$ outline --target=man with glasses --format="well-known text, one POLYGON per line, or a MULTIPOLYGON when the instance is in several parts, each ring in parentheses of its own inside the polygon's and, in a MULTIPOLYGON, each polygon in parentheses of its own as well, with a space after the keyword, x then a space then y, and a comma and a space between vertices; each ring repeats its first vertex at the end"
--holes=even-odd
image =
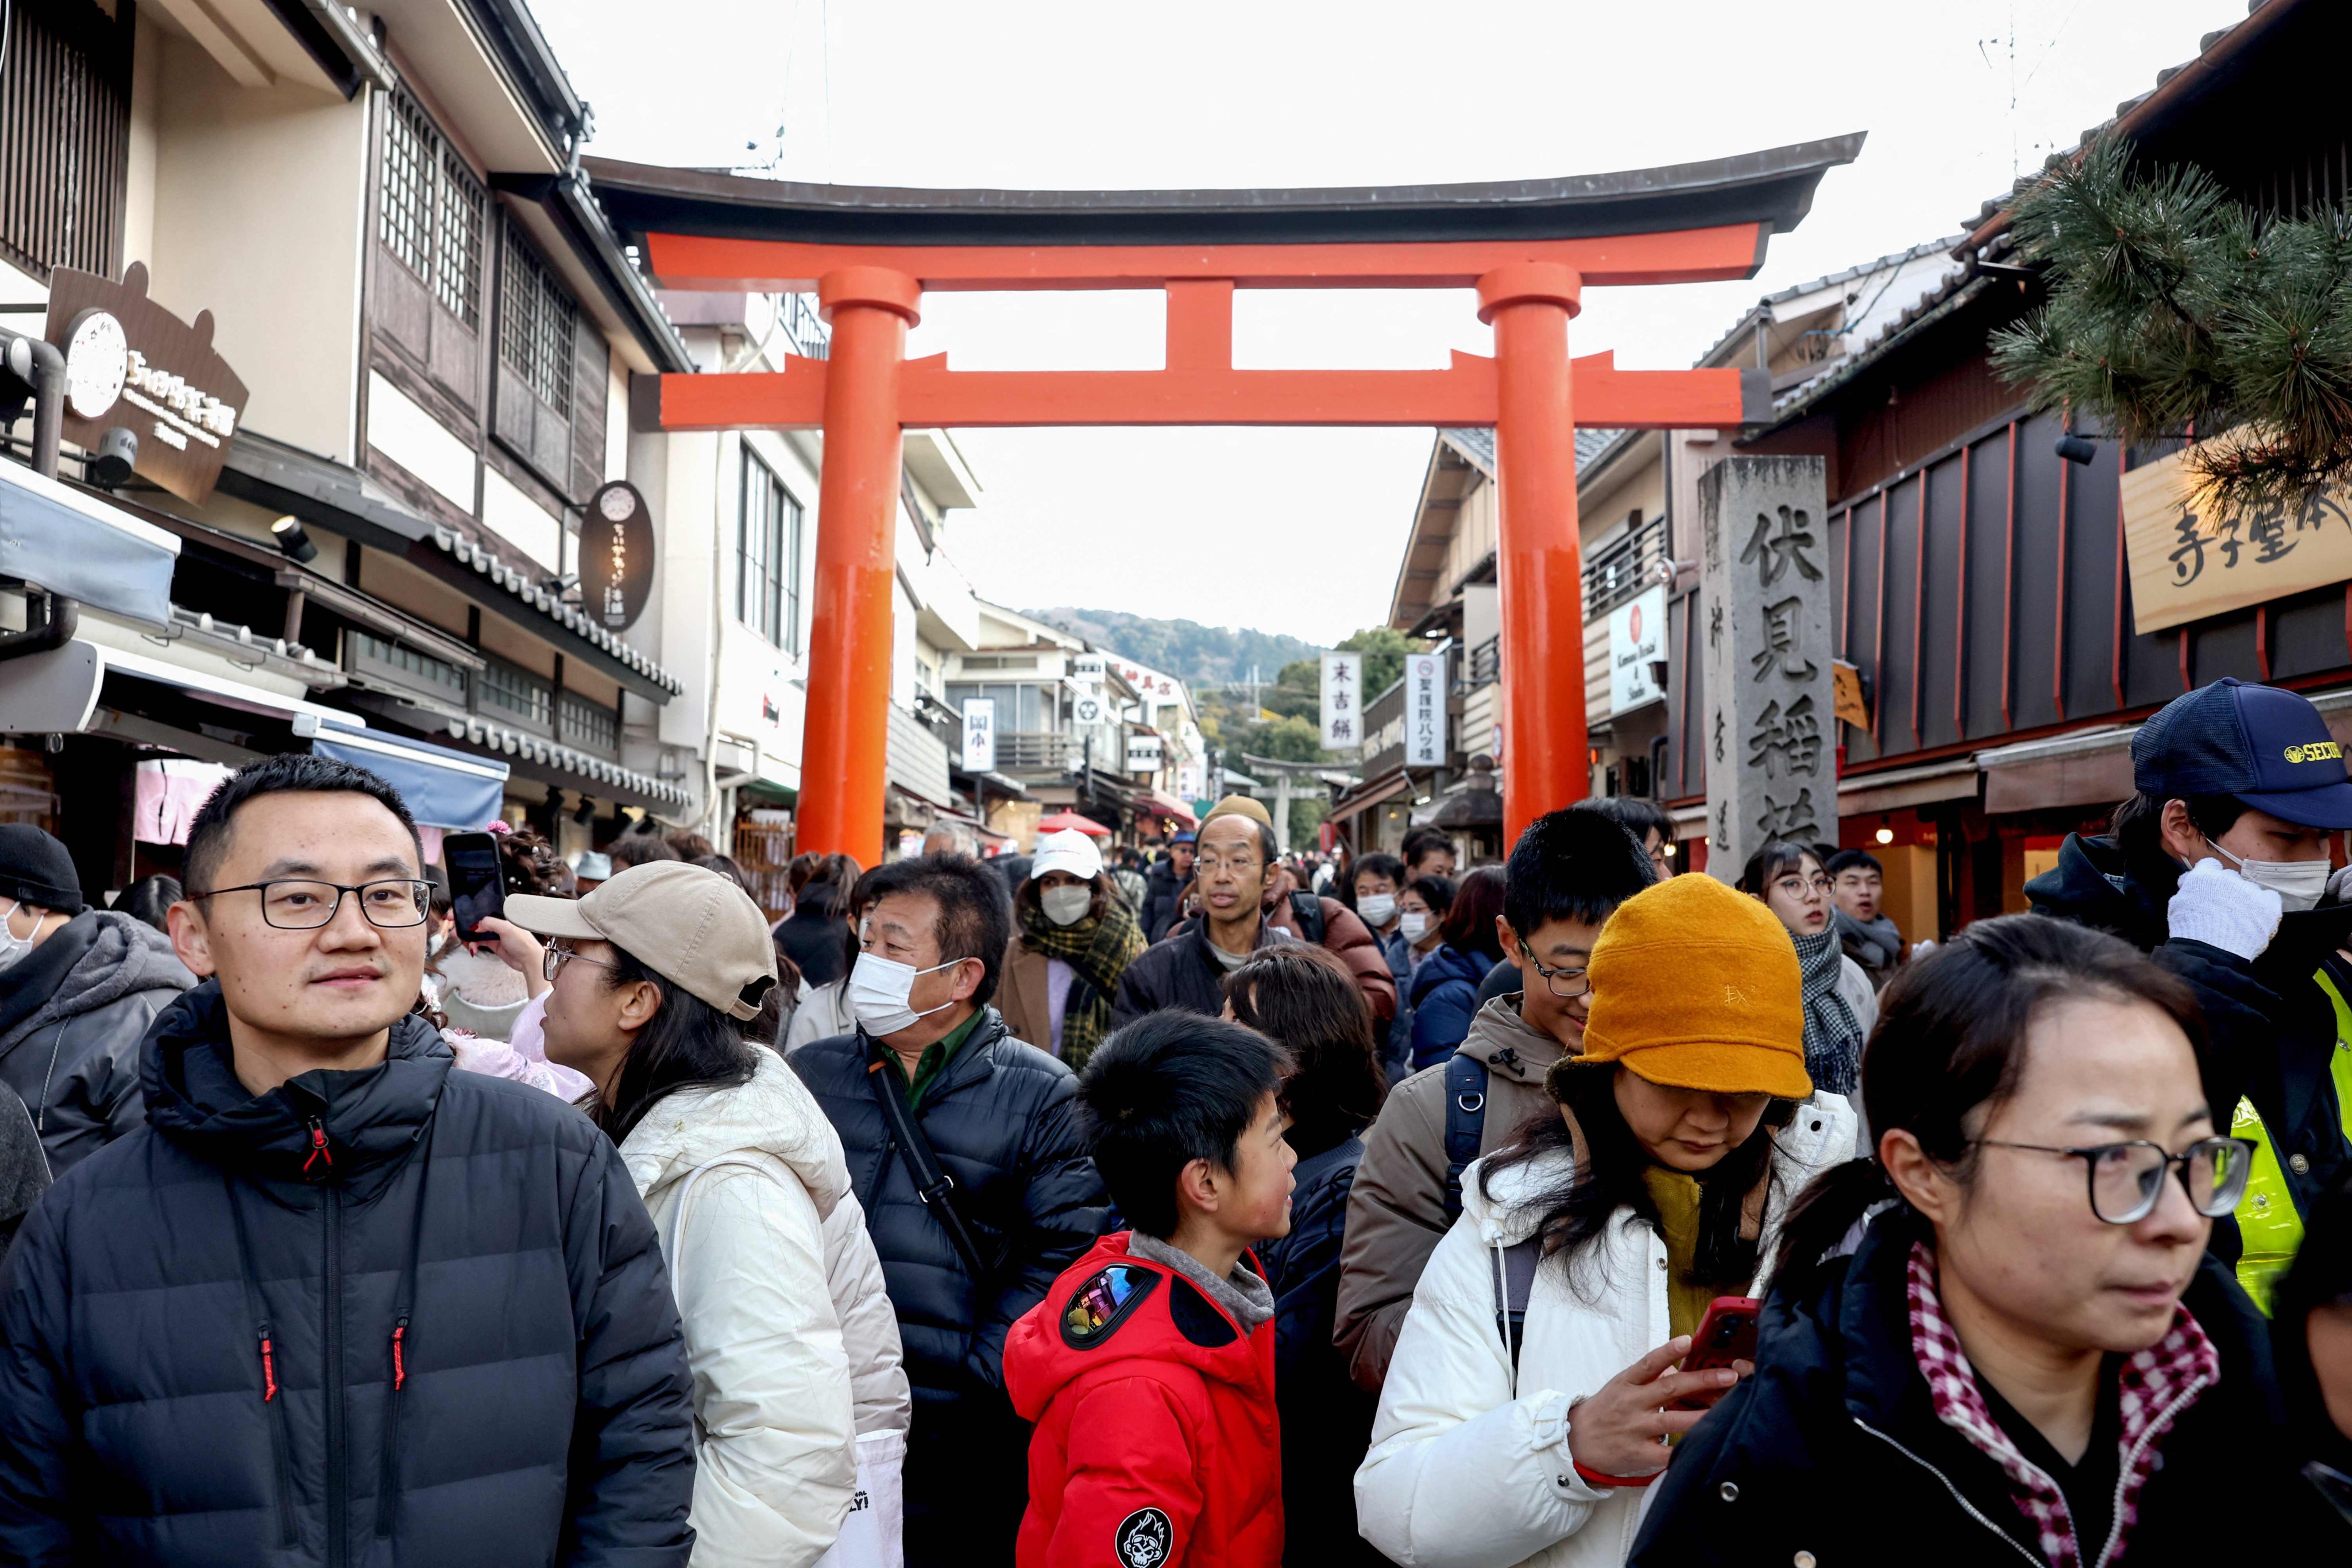
POLYGON ((163 932, 124 912, 94 909, 85 904, 74 864, 62 842, 32 824, 0 824, 0 1083, 25 1099, 52 1174, 56 1175, 142 1122, 139 1058, 141 1042, 156 1015, 194 983, 163 932))
POLYGON ((688 1563, 694 1458, 688 1373, 656 1237, 615 1149, 579 1113, 534 1089, 453 1069, 448 1046, 416 1015, 430 895, 414 826, 397 793, 371 773, 296 753, 256 763, 226 781, 194 819, 185 858, 187 899, 168 910, 173 944, 202 983, 162 1013, 142 1046, 146 1123, 74 1166, 26 1221, 0 1289, 0 1561, 242 1564, 272 1559, 390 1557, 433 1564, 688 1563))
POLYGON ((1584 965, 1602 924, 1618 905, 1653 883, 1653 866, 1643 847, 1624 826, 1600 813, 1567 809, 1541 816, 1522 833, 1507 863, 1504 907, 1496 928, 1507 959, 1519 965, 1525 989, 1485 1003, 1454 1055, 1396 1085, 1364 1139, 1365 1152, 1349 1194, 1335 1337, 1362 1387, 1379 1389, 1423 1270, 1460 1208, 1460 1173, 1471 1162, 1507 1142, 1522 1122, 1552 1104, 1543 1089, 1545 1072, 1560 1057, 1580 1053, 1590 1000, 1584 965))
POLYGON ((1132 962, 1124 973, 1114 1007, 1114 1025, 1120 1026, 1150 1012, 1171 1007, 1214 1016, 1223 1009, 1223 980, 1259 947, 1281 942, 1318 942, 1347 964, 1384 1032, 1398 1010, 1397 986, 1386 956, 1364 921, 1339 901, 1302 890, 1293 872, 1281 864, 1272 823, 1263 804, 1238 795, 1219 802, 1202 821, 1192 882, 1199 911, 1132 962))

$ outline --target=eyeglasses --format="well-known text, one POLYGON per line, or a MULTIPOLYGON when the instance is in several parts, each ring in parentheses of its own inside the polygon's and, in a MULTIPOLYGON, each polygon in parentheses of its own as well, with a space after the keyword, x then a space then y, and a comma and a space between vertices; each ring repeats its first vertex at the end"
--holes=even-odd
POLYGON ((544 952, 542 962, 542 976, 551 984, 556 979, 558 971, 563 963, 577 960, 609 969, 617 969, 618 965, 613 963, 591 958, 567 948, 551 945, 544 952))
POLYGON ((1590 989, 1588 970, 1580 967, 1567 967, 1549 968, 1535 959, 1523 941, 1519 948, 1527 965, 1543 978, 1549 993, 1559 999, 1571 999, 1586 994, 1590 989))
POLYGON ((1195 868, 1197 874, 1207 875, 1228 869, 1238 875, 1245 875, 1260 868, 1262 863, 1256 858, 1245 855, 1229 858, 1210 855, 1196 856, 1195 868))
POLYGON ((2089 1199, 2095 1216, 2107 1225, 2133 1225, 2152 1213, 2161 1197, 2163 1176, 2168 1168, 2178 1167, 2182 1185, 2196 1211, 2206 1217, 2219 1217, 2233 1210, 2244 1192, 2252 1169, 2253 1144, 2240 1139, 2220 1136, 2199 1140, 2176 1155, 2152 1141, 2136 1141, 2085 1147, 2067 1148, 1978 1139, 1979 1145, 2032 1151, 2084 1159, 2087 1164, 2089 1199))
POLYGON ((1801 899, 1809 889, 1825 896, 1832 890, 1832 880, 1824 874, 1807 879, 1796 874, 1780 878, 1775 885, 1781 893, 1790 898, 1801 899))
POLYGON ((427 917, 432 885, 425 880, 396 879, 348 886, 310 879, 278 879, 219 889, 189 896, 196 901, 233 891, 254 890, 260 894, 264 922, 276 929, 308 930, 323 928, 335 921, 344 894, 358 893, 360 907, 369 922, 381 929, 402 929, 424 924, 427 917))

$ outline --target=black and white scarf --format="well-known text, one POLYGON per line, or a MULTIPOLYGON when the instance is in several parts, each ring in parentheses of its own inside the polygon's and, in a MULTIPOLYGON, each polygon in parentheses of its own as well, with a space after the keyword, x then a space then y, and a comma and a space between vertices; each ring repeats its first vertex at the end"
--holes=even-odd
POLYGON ((1816 1090, 1852 1096, 1859 1087, 1859 1063, 1864 1040, 1861 1025, 1853 1008, 1838 990, 1844 953, 1834 921, 1815 935, 1793 937, 1801 964, 1804 1014, 1804 1044, 1807 1071, 1816 1090))

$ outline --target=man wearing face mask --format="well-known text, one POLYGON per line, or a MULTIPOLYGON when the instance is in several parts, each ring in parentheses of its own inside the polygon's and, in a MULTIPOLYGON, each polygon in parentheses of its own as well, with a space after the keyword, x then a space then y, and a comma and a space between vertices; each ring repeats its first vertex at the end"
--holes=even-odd
MULTIPOLYGON (((1004 1393, 1002 1361, 1006 1332, 1110 1223, 1106 1191, 1077 1129, 1075 1074, 1058 1059, 1013 1036, 994 1006, 1013 930, 1003 883, 996 870, 967 857, 938 854, 881 866, 859 881, 860 952, 845 990, 857 1032, 803 1045, 788 1058, 840 1136, 900 1329, 916 1410, 905 1464, 905 1551, 908 1566, 1010 1564, 1026 1500, 1026 1432, 1004 1393)), ((1052 870, 1052 850, 1041 841, 1038 863, 1052 870)))
POLYGON ((2212 1105, 2233 1108, 2230 1133, 2257 1145, 2248 1189, 2231 1223, 2216 1225, 2212 1250, 2235 1260, 2240 1281, 2266 1310, 2271 1288, 2301 1247, 2304 1212, 2352 1158, 2347 1119, 2352 1098, 2352 909, 2345 878, 2331 882, 2330 838, 2352 826, 2352 786, 2341 748, 2313 703, 2297 693, 2225 679, 2174 700, 2133 737, 2136 795, 2115 810, 2110 836, 2067 837, 2056 868, 2025 888, 2036 910, 2113 931, 2144 949, 2195 986, 2213 1040, 2201 1068, 2212 1105))
POLYGON ((58 1175, 105 1143, 144 1123, 140 1078, 140 1044, 156 1015, 197 982, 174 955, 168 936, 126 913, 87 908, 69 854, 59 840, 29 823, 0 825, 0 1081, 17 1091, 32 1113, 51 1168, 58 1175))
POLYGON ((1000 1005, 1007 1032, 1049 1050, 1077 1072, 1111 1030, 1112 1004, 1127 965, 1147 946, 1135 916, 1113 889, 1097 847, 1086 833, 1068 831, 1041 836, 1029 875, 1013 896, 1014 935, 1006 953, 1000 1005))

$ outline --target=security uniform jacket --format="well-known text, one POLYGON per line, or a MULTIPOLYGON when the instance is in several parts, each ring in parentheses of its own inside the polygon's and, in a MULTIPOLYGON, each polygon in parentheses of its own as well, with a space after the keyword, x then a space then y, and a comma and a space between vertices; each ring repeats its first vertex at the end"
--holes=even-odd
POLYGON ((1009 1562, 1025 1496, 1023 1460, 1027 1438, 1004 1394, 1003 1344, 1013 1323, 1042 1300, 1055 1278, 1110 1226, 1107 1194, 1077 1126, 1075 1074, 1047 1053, 1011 1037, 993 1007, 985 1007, 971 1033, 927 1085, 911 1115, 955 1188, 950 1197, 982 1251, 982 1276, 969 1273, 942 1222, 922 1200, 910 1163, 890 1136, 876 1093, 877 1074, 894 1074, 886 1046, 857 1033, 809 1043, 787 1058, 841 1137, 855 1194, 863 1206, 898 1322, 914 1405, 905 1482, 908 1568, 951 1560, 966 1564, 1009 1562))
POLYGON ((695 1459, 687 1362, 653 1227, 615 1149, 583 1115, 536 1088, 453 1069, 450 1050, 420 1017, 394 1024, 386 1062, 360 1071, 308 1071, 256 1098, 234 1076, 218 985, 206 983, 165 1011, 143 1048, 146 1124, 79 1163, 43 1198, 8 1257, 0 1314, 0 1560, 19 1568, 82 1564, 226 1568, 305 1564, 485 1568, 549 1564, 685 1568, 695 1459))

